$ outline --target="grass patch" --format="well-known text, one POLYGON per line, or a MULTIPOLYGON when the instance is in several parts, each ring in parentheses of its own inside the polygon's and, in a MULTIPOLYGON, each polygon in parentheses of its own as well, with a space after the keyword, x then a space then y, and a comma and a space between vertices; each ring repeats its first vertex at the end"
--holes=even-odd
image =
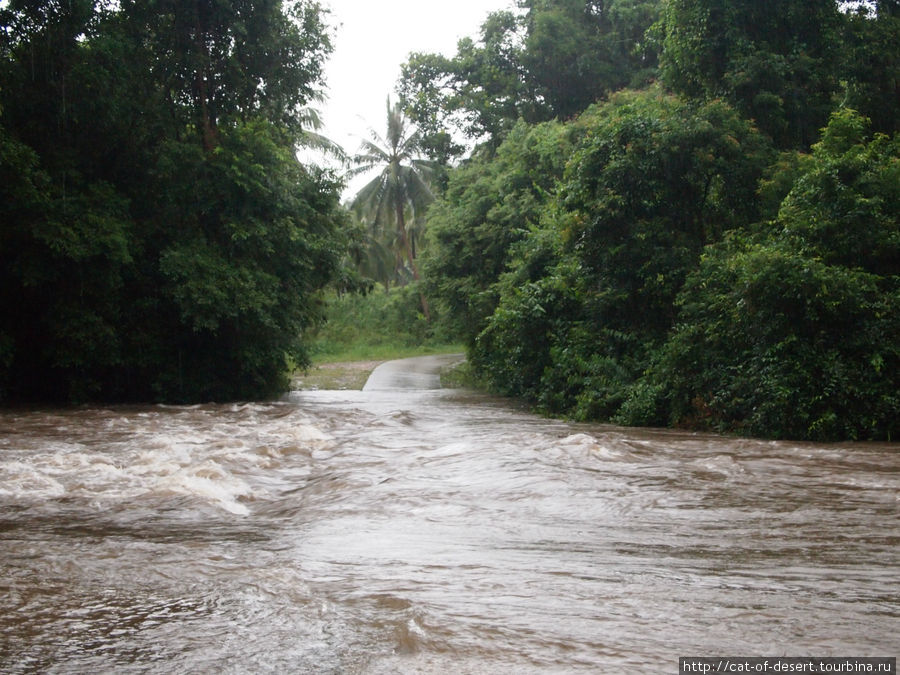
POLYGON ((298 371, 292 379, 292 389, 299 390, 361 390, 372 371, 381 361, 363 360, 326 363, 312 366, 305 371, 298 371))
POLYGON ((461 353, 465 351, 463 346, 459 344, 436 344, 409 346, 402 343, 393 343, 383 342, 374 344, 368 343, 362 343, 346 345, 341 348, 313 352, 312 362, 314 366, 344 362, 363 361, 370 361, 381 362, 395 359, 426 355, 456 353, 461 353))
POLYGON ((441 386, 445 388, 460 389, 464 388, 469 389, 479 389, 479 383, 473 372, 471 365, 468 361, 463 361, 452 365, 441 372, 440 375, 441 386))

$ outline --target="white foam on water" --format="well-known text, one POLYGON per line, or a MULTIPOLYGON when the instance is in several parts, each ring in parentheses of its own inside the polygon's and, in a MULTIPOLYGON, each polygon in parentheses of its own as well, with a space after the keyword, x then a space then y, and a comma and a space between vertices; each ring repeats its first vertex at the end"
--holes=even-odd
POLYGON ((213 461, 209 460, 200 465, 188 467, 167 476, 161 477, 158 482, 159 489, 193 497, 199 497, 211 502, 233 514, 240 515, 250 515, 250 509, 238 501, 239 497, 251 496, 254 492, 248 483, 236 477, 213 461))
POLYGON ((300 455, 307 457, 312 457, 315 451, 331 447, 333 443, 333 437, 311 425, 306 424, 292 425, 280 427, 260 439, 261 443, 255 449, 256 456, 277 459, 287 456, 300 455))
POLYGON ((0 496, 18 497, 26 494, 42 498, 55 498, 63 496, 66 492, 65 488, 60 482, 40 471, 30 464, 22 462, 13 461, 0 464, 0 496))
POLYGON ((733 477, 745 474, 746 470, 742 464, 729 455, 721 454, 695 461, 695 464, 700 470, 716 474, 720 474, 726 477, 733 477))
POLYGON ((281 431, 283 434, 291 438, 296 442, 300 443, 319 444, 326 444, 332 441, 332 437, 316 427, 309 425, 294 425, 281 431))
POLYGON ((587 456, 597 457, 604 459, 619 459, 623 456, 623 452, 607 445, 600 443, 595 437, 585 433, 578 433, 567 436, 559 441, 558 445, 568 450, 572 450, 583 453, 587 456))
POLYGON ((180 415, 144 413, 98 420, 97 426, 68 427, 62 432, 73 437, 70 442, 49 437, 25 447, 8 442, 0 459, 0 496, 13 499, 38 500, 66 497, 87 498, 93 505, 131 499, 145 495, 176 494, 194 498, 236 515, 249 515, 250 509, 243 500, 265 498, 270 488, 278 489, 278 481, 272 482, 273 475, 281 475, 289 465, 307 465, 314 453, 333 445, 333 438, 314 425, 289 414, 273 421, 262 414, 270 410, 265 405, 247 404, 225 409, 239 418, 229 421, 211 420, 211 424, 193 408, 178 408, 180 415), (114 427, 115 437, 96 434, 97 427, 109 432, 114 427))

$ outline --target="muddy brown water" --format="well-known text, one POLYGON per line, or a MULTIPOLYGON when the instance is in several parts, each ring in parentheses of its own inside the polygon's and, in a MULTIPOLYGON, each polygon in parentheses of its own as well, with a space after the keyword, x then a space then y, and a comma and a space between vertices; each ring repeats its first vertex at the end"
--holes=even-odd
POLYGON ((0 412, 0 671, 7 673, 258 673, 674 673, 681 655, 895 656, 900 650, 900 455, 897 444, 822 445, 745 440, 667 431, 570 424, 536 417, 503 401, 467 391, 434 389, 426 373, 441 362, 409 362, 369 391, 294 392, 277 402, 181 407, 126 407, 0 412))

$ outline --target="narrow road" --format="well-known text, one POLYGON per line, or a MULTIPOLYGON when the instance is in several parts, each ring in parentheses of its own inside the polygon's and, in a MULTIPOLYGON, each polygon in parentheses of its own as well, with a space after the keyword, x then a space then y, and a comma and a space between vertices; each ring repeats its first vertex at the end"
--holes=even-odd
POLYGON ((425 356, 385 362, 377 367, 371 374, 363 388, 363 391, 421 390, 440 389, 440 372, 445 368, 463 360, 465 355, 459 354, 425 356))

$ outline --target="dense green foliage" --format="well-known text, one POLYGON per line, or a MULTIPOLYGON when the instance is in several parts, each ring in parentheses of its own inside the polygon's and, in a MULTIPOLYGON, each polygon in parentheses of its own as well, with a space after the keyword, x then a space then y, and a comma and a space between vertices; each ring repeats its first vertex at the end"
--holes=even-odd
POLYGON ((642 84, 654 75, 657 54, 643 36, 659 15, 659 2, 643 0, 519 0, 518 11, 495 12, 483 23, 478 43, 468 38, 459 41, 457 54, 453 58, 432 54, 413 54, 405 65, 399 91, 413 118, 432 140, 436 158, 441 158, 463 149, 450 143, 449 130, 459 130, 469 137, 495 147, 519 118, 531 123, 575 116, 600 97, 624 87, 642 84))
POLYGON ((445 195, 431 210, 429 216, 429 245, 425 251, 425 271, 431 293, 440 298, 449 319, 461 339, 472 345, 497 305, 499 297, 499 279, 510 261, 513 245, 538 226, 550 194, 562 174, 566 159, 572 150, 571 130, 564 125, 553 122, 532 126, 519 122, 493 156, 478 158, 452 173, 445 195))
POLYGON ((303 335, 320 317, 318 290, 332 278, 340 252, 337 186, 331 178, 300 166, 293 151, 302 134, 302 105, 315 93, 329 46, 318 5, 262 0, 228 3, 170 1, 106 3, 68 1, 8 2, 0 12, 0 316, 0 400, 195 400, 260 396, 276 391, 285 381, 286 357, 305 360, 303 335))
POLYGON ((900 29, 896 2, 865 3, 854 9, 832 0, 760 4, 743 0, 670 0, 666 2, 547 2, 519 2, 519 11, 493 16, 484 24, 481 43, 464 42, 455 58, 413 55, 402 88, 415 118, 437 134, 461 128, 482 143, 469 160, 450 172, 447 188, 429 212, 425 284, 450 326, 467 343, 474 374, 492 390, 525 398, 550 413, 630 424, 665 424, 776 437, 827 439, 896 439, 900 417, 900 229, 900 143, 897 139, 897 70, 900 29), (659 84, 637 88, 657 64, 659 84), (616 53, 614 36, 629 49, 616 53))
POLYGON ((897 37, 900 32, 900 2, 896 0, 877 0, 877 13, 874 17, 866 13, 857 13, 850 16, 844 28, 843 75, 847 84, 846 105, 860 112, 871 120, 873 131, 891 134, 900 131, 900 51, 897 47, 897 37))
POLYGON ((681 293, 679 323, 647 378, 643 396, 652 391, 662 398, 649 407, 646 400, 632 412, 634 421, 648 422, 636 409, 677 422, 686 420, 714 428, 739 428, 758 435, 822 438, 896 437, 900 428, 900 237, 900 142, 879 136, 867 141, 861 118, 847 110, 836 113, 771 227, 757 237, 739 234, 708 250, 681 293))
POLYGON ((607 105, 587 111, 576 124, 580 137, 557 190, 556 205, 545 217, 544 226, 557 235, 556 260, 551 264, 536 264, 535 257, 547 259, 545 234, 537 233, 538 244, 527 246, 518 266, 529 271, 513 270, 504 285, 500 308, 481 334, 473 357, 493 385, 511 393, 541 400, 551 412, 577 411, 580 416, 593 417, 614 413, 628 384, 640 373, 650 351, 664 339, 674 318, 674 300, 688 272, 694 267, 705 244, 718 240, 722 231, 755 220, 754 187, 770 155, 762 138, 729 107, 719 102, 700 106, 651 91, 619 94, 607 105), (516 346, 524 332, 540 326, 546 348, 523 359, 516 346), (513 374, 524 360, 532 377, 513 374))
POLYGON ((463 351, 442 329, 442 322, 437 320, 427 321, 421 310, 419 292, 415 283, 393 288, 388 292, 380 285, 367 293, 327 294, 326 321, 311 334, 310 354, 314 363, 348 360, 383 360, 439 351, 463 351))
POLYGON ((690 96, 721 96, 733 103, 743 114, 752 119, 782 147, 807 148, 827 118, 837 86, 839 50, 834 48, 839 41, 840 13, 835 0, 776 0, 764 3, 753 0, 669 0, 665 5, 665 37, 661 71, 667 84, 690 96))
POLYGON ((0 11, 0 400, 195 400, 261 396, 283 387, 287 362, 302 366, 324 310, 323 288, 371 288, 379 280, 392 292, 331 296, 337 308, 318 345, 344 345, 360 325, 395 342, 464 341, 475 377, 496 391, 526 398, 548 413, 631 424, 663 424, 775 437, 826 439, 896 439, 900 422, 900 127, 900 6, 897 1, 777 0, 517 0, 509 10, 488 15, 477 39, 460 40, 455 56, 412 54, 402 70, 401 107, 388 105, 388 132, 364 146, 357 164, 385 170, 358 197, 355 222, 339 207, 335 177, 297 163, 295 148, 310 139, 308 103, 316 98, 329 43, 320 7, 312 0, 175 1, 9 0, 0 11))
POLYGON ((368 260, 390 258, 390 263, 370 270, 371 277, 389 287, 393 283, 420 279, 417 257, 424 213, 434 198, 430 186, 433 162, 422 157, 423 151, 421 133, 411 125, 398 104, 393 104, 387 99, 387 131, 383 136, 371 130, 372 139, 363 141, 359 153, 353 157, 354 173, 377 172, 375 176, 361 189, 351 203, 351 207, 365 225, 370 245, 368 260))

